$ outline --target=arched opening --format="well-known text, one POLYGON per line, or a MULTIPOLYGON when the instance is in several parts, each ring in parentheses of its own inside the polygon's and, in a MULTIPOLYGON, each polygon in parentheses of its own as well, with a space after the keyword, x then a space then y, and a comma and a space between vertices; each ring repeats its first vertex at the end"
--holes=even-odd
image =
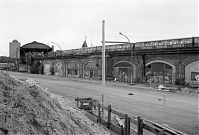
POLYGON ((186 83, 199 84, 199 60, 192 62, 189 64, 185 66, 185 81, 186 83))
POLYGON ((174 66, 167 62, 161 61, 152 61, 148 63, 147 63, 145 67, 147 68, 145 68, 146 70, 146 74, 147 82, 158 83, 164 83, 162 84, 167 83, 174 83, 175 79, 175 66, 174 66))
POLYGON ((135 80, 136 73, 135 70, 135 65, 131 65, 129 62, 125 61, 120 61, 118 62, 113 65, 113 70, 114 68, 113 72, 114 78, 116 78, 117 81, 126 82, 130 82, 135 80))
POLYGON ((98 74, 98 68, 95 62, 91 61, 87 62, 87 63, 83 65, 83 78, 97 79, 99 77, 98 74))
POLYGON ((60 62, 56 62, 58 63, 54 64, 54 75, 61 76, 62 74, 62 64, 60 62))
POLYGON ((51 70, 50 72, 51 66, 51 64, 47 63, 45 63, 43 69, 44 67, 43 71, 44 69, 44 74, 47 75, 51 75, 51 70))
POLYGON ((66 67, 67 75, 67 76, 72 77, 78 77, 78 66, 76 62, 69 62, 66 67))

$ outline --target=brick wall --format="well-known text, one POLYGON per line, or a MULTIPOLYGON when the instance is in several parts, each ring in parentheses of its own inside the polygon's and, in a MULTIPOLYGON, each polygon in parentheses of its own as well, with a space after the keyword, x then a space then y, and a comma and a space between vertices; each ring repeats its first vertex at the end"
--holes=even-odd
MULTIPOLYGON (((152 63, 159 62, 161 62, 169 65, 172 66, 172 83, 175 83, 176 79, 181 78, 186 80, 186 81, 190 83, 194 82, 190 80, 191 72, 198 72, 198 68, 197 67, 198 65, 199 55, 195 54, 168 54, 164 55, 146 55, 145 58, 145 65, 152 63), (195 63, 193 62, 198 61, 195 63)), ((138 81, 141 77, 141 79, 145 76, 143 75, 144 69, 143 60, 141 56, 108 56, 110 57, 106 57, 106 74, 109 75, 113 75, 114 68, 114 64, 122 62, 132 63, 133 71, 134 74, 133 81, 138 81)), ((64 61, 64 71, 67 77, 67 64, 71 62, 75 62, 78 66, 78 75, 74 77, 78 77, 82 78, 85 77, 85 65, 90 62, 96 64, 97 74, 99 76, 94 79, 98 78, 98 80, 101 76, 102 66, 101 61, 102 63, 101 56, 93 55, 92 56, 88 56, 79 58, 75 58, 69 59, 65 58, 64 61)), ((50 75, 51 66, 52 67, 56 68, 55 72, 54 74, 60 76, 62 71, 61 70, 61 64, 62 64, 60 59, 56 60, 44 60, 44 74, 50 75)))

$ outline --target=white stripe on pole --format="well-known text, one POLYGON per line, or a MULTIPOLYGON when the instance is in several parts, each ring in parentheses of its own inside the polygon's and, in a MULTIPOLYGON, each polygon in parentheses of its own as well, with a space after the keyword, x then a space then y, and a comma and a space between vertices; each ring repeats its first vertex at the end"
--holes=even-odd
POLYGON ((103 20, 102 23, 102 104, 104 101, 104 96, 105 82, 105 20, 103 20))

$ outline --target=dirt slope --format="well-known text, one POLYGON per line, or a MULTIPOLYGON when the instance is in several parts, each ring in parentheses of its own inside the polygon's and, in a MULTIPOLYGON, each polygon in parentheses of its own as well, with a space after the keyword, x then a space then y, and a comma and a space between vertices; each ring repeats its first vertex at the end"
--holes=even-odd
MULTIPOLYGON (((20 134, 28 135, 32 134, 43 135, 66 135, 97 134, 101 135, 106 134, 111 134, 105 130, 99 125, 94 123, 89 119, 79 110, 72 107, 65 102, 61 97, 54 98, 53 99, 51 95, 38 85, 36 85, 33 81, 27 80, 18 80, 0 71, 0 135, 8 134, 11 135, 22 135, 20 134), (61 103, 57 101, 56 99, 60 99, 61 103)), ((53 95, 54 97, 57 95, 53 95)))

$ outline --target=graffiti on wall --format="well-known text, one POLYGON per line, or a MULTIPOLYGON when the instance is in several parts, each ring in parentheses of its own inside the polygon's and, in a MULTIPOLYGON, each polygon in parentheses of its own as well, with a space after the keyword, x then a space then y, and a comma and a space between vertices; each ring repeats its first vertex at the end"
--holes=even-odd
POLYGON ((198 82, 199 84, 199 72, 191 72, 191 80, 194 81, 198 82))
POLYGON ((172 67, 164 63, 156 62, 158 63, 153 63, 147 66, 146 69, 146 74, 147 82, 158 83, 172 83, 172 67))

